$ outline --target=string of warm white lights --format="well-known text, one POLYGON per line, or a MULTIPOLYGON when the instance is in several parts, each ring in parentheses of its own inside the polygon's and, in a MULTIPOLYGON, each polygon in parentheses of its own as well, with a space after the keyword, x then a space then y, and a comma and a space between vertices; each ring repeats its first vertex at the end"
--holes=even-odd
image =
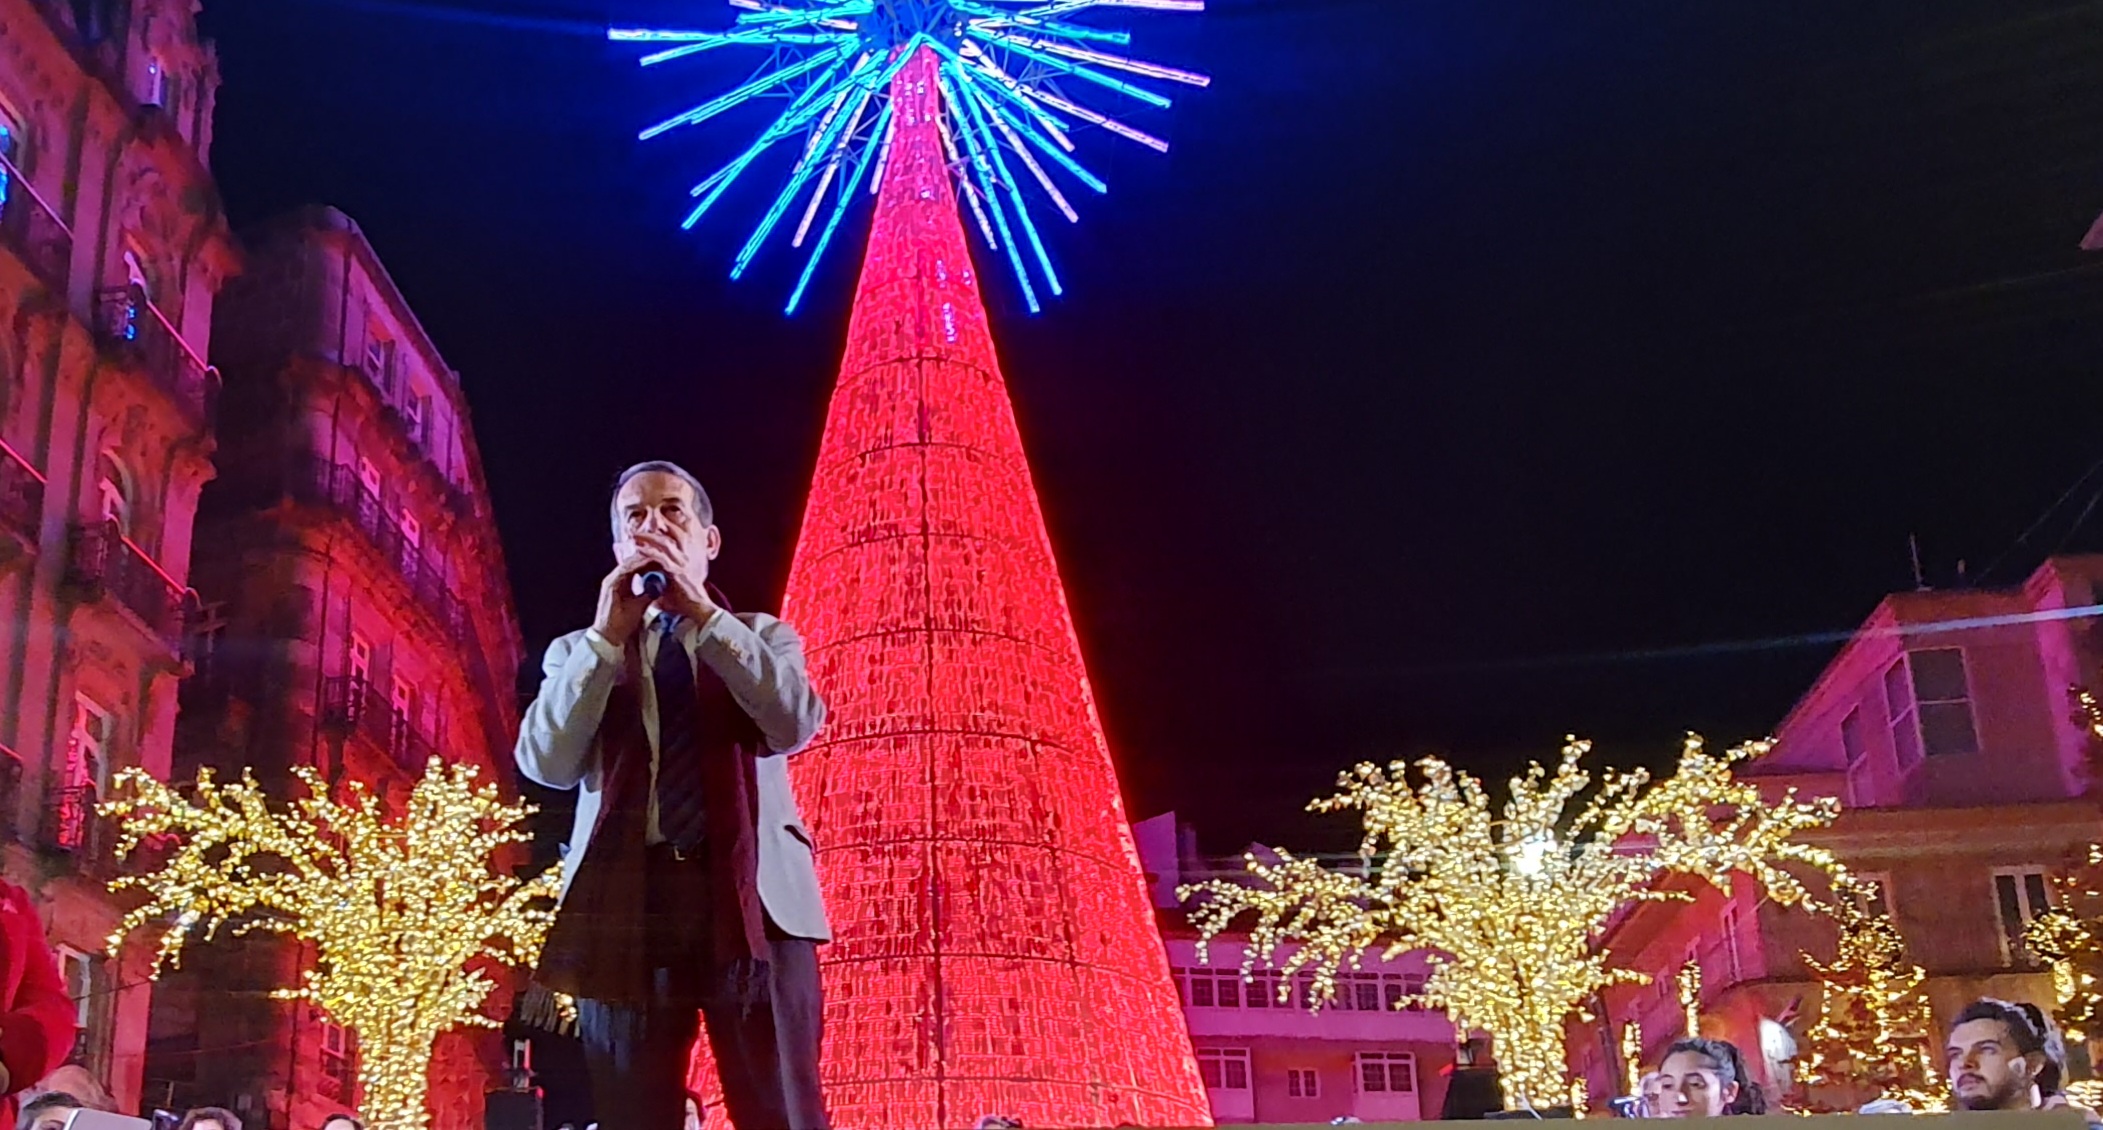
POLYGON ((1819 1113, 1854 1110, 1864 1099, 1860 1091, 1874 1092, 1868 1098, 1900 1101, 1915 1111, 1947 1110, 1947 1092, 1934 1067, 1934 1019, 1925 991, 1926 972, 1906 958, 1903 939, 1889 916, 1868 909, 1876 903, 1876 883, 1849 878, 1836 889, 1831 910, 1840 928, 1836 957, 1826 964, 1804 955, 1821 986, 1820 1017, 1803 1039, 1804 1083, 1848 1088, 1845 1101, 1829 1109, 1814 1098, 1813 1109, 1819 1113))
POLYGON ((1835 875, 1843 873, 1829 852, 1798 841, 1798 832, 1828 825, 1839 809, 1832 799, 1763 798, 1757 785, 1735 777, 1732 766, 1767 752, 1770 743, 1752 743, 1716 757, 1690 734, 1674 775, 1655 782, 1642 770, 1606 773, 1589 802, 1571 818, 1565 810, 1593 781, 1579 765, 1591 743, 1571 739, 1553 775, 1538 764, 1512 782, 1500 820, 1480 782, 1434 758, 1416 763, 1422 780, 1413 786, 1407 765, 1361 765, 1339 778, 1341 793, 1312 803, 1313 811, 1361 810, 1369 877, 1332 869, 1280 850, 1274 862, 1252 853, 1246 860, 1250 882, 1216 880, 1180 889, 1207 943, 1247 913, 1255 916, 1243 972, 1259 961, 1279 961, 1287 973, 1312 972, 1318 1003, 1333 995, 1338 973, 1372 951, 1429 950, 1434 969, 1420 1000, 1449 1012, 1457 1031, 1484 1030, 1495 1038, 1507 1101, 1522 1108, 1569 1102, 1564 1024, 1573 1015, 1590 1022, 1583 1004, 1608 985, 1644 981, 1640 973, 1610 967, 1594 941, 1614 912, 1633 901, 1686 899, 1655 884, 1669 872, 1698 876, 1729 892, 1735 872, 1750 875, 1778 904, 1809 905, 1812 895, 1786 864, 1835 875))
POLYGON ((320 776, 304 766, 293 771, 308 795, 276 810, 251 776, 225 786, 201 770, 192 800, 138 769, 122 773, 101 813, 119 825, 118 855, 128 855, 149 838, 172 839, 177 846, 161 866, 113 880, 112 890, 144 892, 146 902, 127 913, 108 941, 113 954, 136 929, 162 922, 155 971, 174 965, 199 931, 207 942, 229 924, 235 936, 257 931, 285 935, 313 945, 316 954, 299 987, 278 991, 279 998, 307 1000, 358 1035, 364 1112, 374 1130, 423 1130, 432 1047, 440 1033, 461 1025, 496 1026, 478 1010, 495 987, 492 969, 534 963, 552 916, 558 874, 553 869, 524 883, 494 865, 500 853, 531 838, 520 828, 532 806, 508 804, 468 766, 448 766, 434 757, 399 817, 391 818, 358 781, 349 782, 340 803, 320 776))

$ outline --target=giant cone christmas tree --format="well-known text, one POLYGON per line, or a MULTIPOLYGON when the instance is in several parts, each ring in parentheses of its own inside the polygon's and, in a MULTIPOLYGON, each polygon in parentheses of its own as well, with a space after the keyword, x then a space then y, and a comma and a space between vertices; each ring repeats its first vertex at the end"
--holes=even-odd
POLYGON ((944 156, 935 53, 922 46, 891 87, 896 128, 785 604, 785 614, 804 634, 812 675, 831 709, 818 743, 791 762, 837 937, 821 951, 827 1000, 824 1077, 830 1113, 840 1128, 964 1127, 993 1112, 1036 1126, 1209 1125, 1208 1109, 989 329, 944 156))

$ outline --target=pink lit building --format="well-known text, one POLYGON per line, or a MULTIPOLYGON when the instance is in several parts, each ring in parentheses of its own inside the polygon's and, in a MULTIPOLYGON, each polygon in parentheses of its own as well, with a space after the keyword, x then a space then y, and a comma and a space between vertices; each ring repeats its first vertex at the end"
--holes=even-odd
MULTIPOLYGON (((1847 809, 1832 828, 1816 836, 1856 872, 1877 879, 1912 958, 1930 973, 1929 995, 1940 1018, 1981 994, 2051 1004, 2050 979, 2020 941, 2025 924, 2048 904, 2046 873, 2103 836, 2088 770, 2092 741, 2069 702, 2073 686, 2103 689, 2103 631, 2093 607, 2103 602, 2103 555, 2051 558, 2022 584, 2007 589, 1903 592, 1885 598, 1776 729, 1777 749, 1748 771, 1766 787, 1841 798, 1847 809)), ((1653 985, 1610 990, 1607 1009, 1617 1023, 1640 1022, 1649 1061, 1686 1027, 1673 976, 1690 962, 1702 969, 1702 1029, 1740 1044, 1767 1081, 1789 1088, 1792 1038, 1816 1020, 1818 990, 1800 954, 1831 957, 1833 930, 1801 913, 1779 909, 1744 887, 1732 898, 1702 887, 1693 903, 1644 904, 1615 925, 1605 940, 1618 962, 1653 975, 1653 985)), ((1620 1068, 1612 1032, 1572 1046, 1573 1059, 1599 1097, 1619 1090, 1620 1068)))
POLYGON ((238 265, 207 165, 218 73, 213 49, 197 35, 194 0, 0 0, 0 650, 0 874, 33 892, 78 1008, 82 1033, 72 1055, 128 1109, 139 1104, 151 991, 144 948, 107 961, 103 942, 120 917, 103 884, 110 877, 109 836, 93 812, 115 772, 137 766, 162 776, 169 770, 180 682, 189 668, 185 645, 193 516, 212 467, 218 375, 206 365, 215 294, 238 265))
POLYGON ((1240 973, 1244 936, 1223 936, 1211 945, 1208 962, 1199 962, 1197 936, 1174 897, 1177 885, 1241 873, 1239 861, 1199 859, 1192 834, 1169 812, 1135 825, 1133 831, 1162 925, 1162 933, 1214 1119, 1221 1124, 1312 1124, 1348 1115, 1372 1122, 1439 1118, 1452 1071, 1466 1058, 1444 1013, 1395 1006, 1421 989, 1429 970, 1418 953, 1383 962, 1374 953, 1339 986, 1339 999, 1317 1012, 1309 1011, 1307 979, 1294 985, 1290 1003, 1277 1002, 1280 974, 1266 965, 1247 983, 1240 973))
MULTIPOLYGON (((309 767, 331 781, 358 780, 397 812, 432 757, 473 765, 508 787, 522 645, 464 393, 356 223, 332 208, 307 208, 243 233, 247 271, 221 295, 213 355, 225 373, 220 473, 199 508, 193 575, 200 602, 173 763, 178 780, 210 765, 224 778, 246 769, 281 795, 292 790, 290 770, 309 767)), ((231 1107, 255 1130, 315 1127, 331 1112, 358 1108, 357 1049, 353 1036, 308 1004, 268 999, 269 990, 296 984, 305 953, 278 938, 199 947, 156 997, 147 1059, 148 1100, 173 1110, 203 1104, 231 1107)), ((494 1031, 442 1036, 432 1071, 433 1130, 478 1130, 484 1094, 505 1060, 494 1031)))

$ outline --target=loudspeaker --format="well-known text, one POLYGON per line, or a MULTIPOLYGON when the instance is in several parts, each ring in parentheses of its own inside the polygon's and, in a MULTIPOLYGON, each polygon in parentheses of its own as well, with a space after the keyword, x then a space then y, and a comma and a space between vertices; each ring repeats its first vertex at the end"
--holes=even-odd
POLYGON ((485 1104, 485 1130, 543 1130, 543 1106, 540 1092, 536 1089, 527 1091, 496 1091, 487 1093, 485 1104))

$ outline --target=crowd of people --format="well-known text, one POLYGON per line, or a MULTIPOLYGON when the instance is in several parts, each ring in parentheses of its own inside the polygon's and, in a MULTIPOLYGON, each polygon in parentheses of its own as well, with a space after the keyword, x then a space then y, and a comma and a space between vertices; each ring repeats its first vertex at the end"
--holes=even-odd
MULTIPOLYGON (((1982 997, 1963 1008, 1944 1038, 1944 1076, 1956 1107, 1971 1111, 2069 1108, 2084 1114, 2092 1130, 2103 1130, 2103 1120, 2094 1112, 2071 1102, 2063 1089, 2067 1079, 2067 1055, 2063 1038, 2047 1014, 2035 1005, 1982 997)), ((1726 1040, 1687 1038, 1671 1044, 1655 1070, 1643 1076, 1639 1093, 1625 1111, 1637 1118, 1717 1117, 1766 1114, 1769 1099, 1749 1071, 1741 1050, 1726 1040)), ((1913 1109, 1895 1100, 1878 1100, 1860 1108, 1862 1114, 1910 1114, 1913 1109)))

